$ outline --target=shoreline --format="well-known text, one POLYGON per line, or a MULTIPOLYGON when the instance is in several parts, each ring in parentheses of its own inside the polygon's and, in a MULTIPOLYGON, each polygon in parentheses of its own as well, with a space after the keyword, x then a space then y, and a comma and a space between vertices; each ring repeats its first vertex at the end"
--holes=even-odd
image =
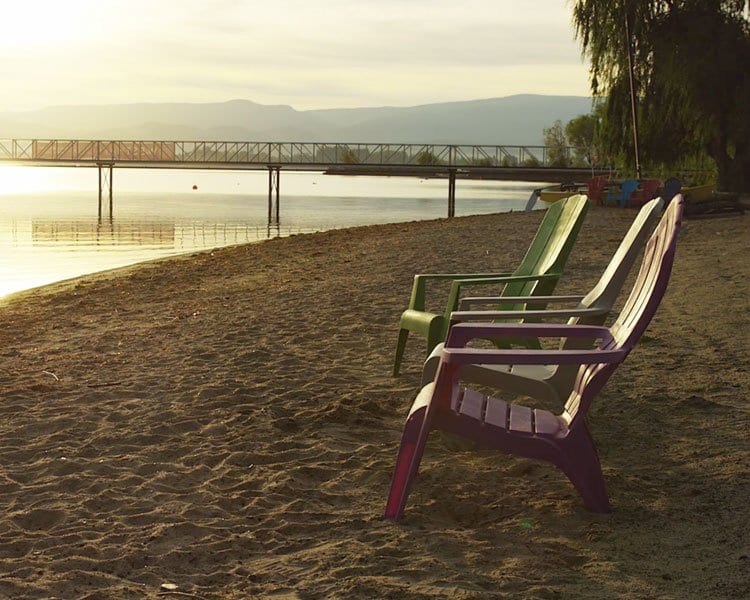
MULTIPOLYGON (((149 194, 131 194, 118 199, 114 220, 97 219, 95 199, 93 206, 87 199, 73 199, 69 214, 59 209, 63 204, 68 207, 67 193, 46 194, 37 204, 26 206, 25 202, 12 198, 6 203, 0 195, 0 207, 9 212, 0 219, 0 247, 5 250, 5 259, 0 261, 0 293, 4 296, 10 292, 105 269, 171 254, 238 243, 253 242, 275 236, 379 222, 440 218, 445 215, 445 199, 385 198, 374 206, 367 197, 342 195, 283 200, 282 223, 268 225, 265 203, 249 202, 237 193, 228 201, 218 199, 214 209, 212 196, 194 197, 184 206, 180 200, 164 194, 155 196, 159 208, 152 213, 146 204, 149 194)), ((509 189, 497 193, 503 200, 489 198, 487 191, 467 192, 465 202, 459 202, 459 212, 480 212, 522 208, 527 198, 516 201, 517 190, 509 189)), ((405 189, 403 184, 386 185, 390 191, 405 189)), ((353 192, 360 186, 345 184, 353 192)))
MULTIPOLYGON (((748 446, 750 363, 746 347, 750 304, 750 241, 746 215, 684 221, 668 292, 646 335, 594 402, 590 422, 614 508, 610 516, 588 514, 564 477, 543 464, 463 447, 448 436, 433 436, 404 520, 395 525, 380 520, 403 423, 419 384, 423 340, 408 341, 402 377, 389 376, 400 312, 406 307, 415 272, 470 272, 514 268, 543 216, 536 210, 329 230, 159 259, 20 292, 0 300, 0 397, 0 496, 6 508, 0 518, 5 543, 0 554, 0 596, 18 598, 157 598, 164 583, 174 583, 180 593, 217 600, 253 597, 332 598, 660 597, 693 599, 742 597, 746 590, 750 541, 742 524, 750 521, 750 450, 748 446)), ((591 207, 556 293, 585 293, 598 278, 636 212, 591 207)), ((446 292, 438 286, 427 293, 437 306, 446 292)))
MULTIPOLYGON (((440 221, 446 219, 441 217, 434 219, 424 219, 417 221, 409 221, 394 223, 346 226, 314 231, 299 231, 285 235, 280 235, 250 242, 244 241, 220 246, 176 252, 173 254, 145 259, 132 263, 73 276, 43 284, 6 293, 0 295, 0 309, 5 301, 10 300, 15 296, 38 291, 42 292, 47 288, 54 288, 59 285, 62 289, 67 284, 75 284, 80 280, 90 278, 97 279, 101 276, 115 275, 122 272, 155 262, 173 260, 189 259, 202 254, 211 253, 223 249, 269 242, 276 240, 300 236, 317 234, 331 231, 350 230, 388 225, 396 225, 407 224, 425 221, 440 221)), ((486 215, 468 215, 481 217, 486 215)), ((50 292, 58 292, 55 288, 50 292)), ((509 212, 519 212, 511 210, 509 212)))
POLYGON ((164 256, 159 256, 124 265, 72 276, 64 279, 49 282, 31 287, 0 294, 0 309, 6 303, 17 299, 16 297, 28 294, 33 295, 37 293, 56 293, 61 292, 70 285, 76 284, 81 280, 85 280, 90 278, 95 280, 109 276, 117 276, 131 270, 157 262, 177 259, 181 257, 190 257, 204 253, 209 253, 221 248, 227 248, 264 242, 269 240, 260 240, 253 242, 244 242, 211 248, 190 250, 164 256))

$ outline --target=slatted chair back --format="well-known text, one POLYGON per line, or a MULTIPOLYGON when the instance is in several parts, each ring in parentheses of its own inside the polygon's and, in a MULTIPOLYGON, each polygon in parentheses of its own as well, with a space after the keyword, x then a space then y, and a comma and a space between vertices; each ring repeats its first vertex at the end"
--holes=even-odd
MULTIPOLYGON (((629 353, 645 331, 653 317, 665 293, 670 276, 676 249, 677 235, 679 231, 684 205, 683 196, 677 195, 672 201, 647 243, 642 262, 633 287, 618 317, 609 329, 613 339, 604 349, 622 349, 629 353)), ((562 416, 572 429, 577 419, 585 415, 593 398, 597 395, 611 374, 617 368, 617 364, 595 364, 581 366, 578 372, 574 388, 566 404, 562 416)))
MULTIPOLYGON (((659 197, 645 204, 640 210, 595 286, 582 298, 579 304, 579 308, 603 308, 609 311, 613 306, 638 256, 643 249, 647 239, 652 233, 652 225, 656 220, 661 212, 664 203, 659 197)), ((604 319, 600 317, 589 318, 583 317, 570 319, 569 323, 574 324, 578 323, 596 325, 602 324, 604 319)))
MULTIPOLYGON (((547 275, 552 277, 533 281, 511 282, 505 285, 502 295, 510 297, 544 296, 552 293, 567 261, 583 223, 589 204, 586 195, 575 195, 554 203, 550 208, 523 260, 513 274, 518 276, 535 275, 547 275)), ((522 310, 526 303, 501 305, 500 310, 522 310)))

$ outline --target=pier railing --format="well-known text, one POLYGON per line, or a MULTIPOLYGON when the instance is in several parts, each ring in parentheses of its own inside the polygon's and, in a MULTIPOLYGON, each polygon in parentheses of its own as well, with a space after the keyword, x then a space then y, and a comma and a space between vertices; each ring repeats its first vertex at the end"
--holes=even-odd
POLYGON ((546 146, 535 146, 420 144, 283 142, 185 141, 85 140, 41 139, 0 139, 0 161, 25 163, 70 165, 112 163, 134 166, 184 166, 223 165, 248 168, 264 168, 271 164, 286 167, 317 167, 324 168, 343 165, 378 167, 470 167, 474 168, 513 167, 541 168, 586 167, 586 164, 574 164, 574 147, 565 148, 564 158, 560 156, 560 149, 553 150, 546 146))
POLYGON ((280 224, 280 198, 279 185, 281 169, 308 171, 319 170, 334 174, 361 174, 444 177, 448 180, 448 217, 455 216, 456 178, 465 177, 530 181, 573 181, 580 177, 590 177, 600 170, 574 161, 575 149, 528 145, 516 146, 492 145, 286 142, 90 140, 51 139, 0 139, 0 162, 37 166, 89 166, 98 168, 98 215, 102 218, 104 197, 108 196, 110 218, 113 213, 113 172, 115 167, 242 170, 263 169, 268 170, 268 224, 280 224))

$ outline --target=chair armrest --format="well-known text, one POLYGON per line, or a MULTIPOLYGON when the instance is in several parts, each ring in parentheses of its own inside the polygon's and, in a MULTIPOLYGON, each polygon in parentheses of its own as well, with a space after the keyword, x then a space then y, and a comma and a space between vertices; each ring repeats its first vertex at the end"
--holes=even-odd
POLYGON ((586 325, 550 324, 531 323, 519 324, 489 323, 458 323, 451 328, 444 348, 462 348, 470 341, 477 338, 487 339, 518 338, 574 337, 578 338, 601 339, 604 345, 613 340, 610 330, 606 327, 586 325))
POLYGON ((512 273, 473 273, 469 274, 463 273, 452 273, 448 274, 415 274, 410 301, 409 308, 422 311, 425 310, 425 300, 426 284, 428 280, 446 280, 469 279, 485 277, 503 277, 512 275, 512 273))
POLYGON ((538 274, 536 275, 512 275, 500 277, 489 277, 462 279, 454 279, 452 283, 445 315, 447 318, 451 312, 457 309, 461 290, 464 286, 502 284, 527 281, 536 281, 548 279, 559 279, 560 274, 538 274))
POLYGON ((510 350, 467 348, 449 348, 445 347, 441 355, 441 362, 454 365, 479 364, 527 365, 549 365, 619 363, 626 357, 627 351, 622 348, 607 350, 510 350))
POLYGON ((416 274, 414 277, 416 281, 417 278, 426 280, 431 279, 443 280, 448 279, 464 279, 502 277, 512 276, 513 272, 494 272, 492 273, 451 273, 429 274, 416 274))
MULTIPOLYGON (((450 319, 451 323, 471 321, 491 321, 497 319, 533 318, 550 318, 550 319, 607 315, 610 311, 606 309, 589 307, 591 308, 584 308, 556 309, 534 310, 496 311, 455 311, 451 313, 450 319)), ((538 300, 538 297, 530 297, 530 299, 538 300)))
MULTIPOLYGON (((471 306, 476 305, 491 304, 496 305, 522 303, 530 303, 530 297, 526 296, 486 296, 482 297, 467 297, 460 299, 459 306, 459 310, 471 310, 471 306)), ((547 303, 562 302, 580 302, 584 296, 578 295, 562 295, 558 296, 533 296, 533 302, 539 301, 547 303)))

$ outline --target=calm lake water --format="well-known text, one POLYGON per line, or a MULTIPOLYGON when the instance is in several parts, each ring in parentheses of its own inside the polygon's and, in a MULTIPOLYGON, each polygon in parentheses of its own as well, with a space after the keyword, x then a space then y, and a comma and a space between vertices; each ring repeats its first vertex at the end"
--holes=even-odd
MULTIPOLYGON (((98 174, 95 168, 0 167, 0 296, 65 279, 161 257, 203 249, 264 240, 272 237, 353 226, 441 218, 447 215, 447 181, 411 178, 326 176, 320 173, 281 172, 280 226, 267 226, 267 199, 268 181, 266 172, 142 170, 117 168, 114 173, 114 210, 110 219, 107 199, 103 203, 101 219, 98 214, 98 174)), ((522 210, 537 183, 470 181, 457 181, 456 216, 522 210)))

